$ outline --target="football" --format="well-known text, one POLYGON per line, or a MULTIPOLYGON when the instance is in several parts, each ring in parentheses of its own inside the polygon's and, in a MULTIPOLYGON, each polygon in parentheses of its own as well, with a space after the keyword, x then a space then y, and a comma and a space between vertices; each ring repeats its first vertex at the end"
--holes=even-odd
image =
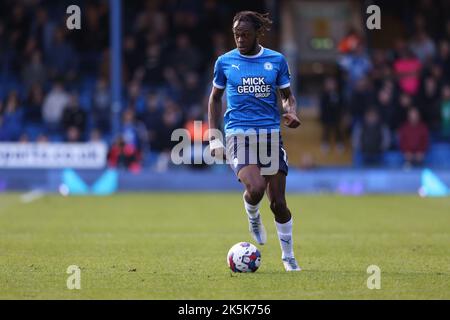
POLYGON ((234 245, 229 251, 227 257, 227 262, 230 269, 234 272, 244 273, 257 271, 260 266, 261 262, 261 256, 260 252, 255 245, 247 242, 241 242, 234 245))

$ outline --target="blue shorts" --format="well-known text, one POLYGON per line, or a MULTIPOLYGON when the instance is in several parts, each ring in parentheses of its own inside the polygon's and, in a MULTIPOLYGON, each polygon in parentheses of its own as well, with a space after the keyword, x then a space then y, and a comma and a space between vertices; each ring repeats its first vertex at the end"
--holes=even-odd
POLYGON ((287 177, 288 173, 288 160, 286 151, 285 151, 280 132, 261 134, 258 133, 246 135, 243 133, 238 133, 232 134, 226 137, 226 145, 227 159, 234 173, 238 176, 240 170, 245 167, 253 164, 258 166, 261 170, 261 175, 266 176, 274 175, 280 172, 284 173, 287 177))

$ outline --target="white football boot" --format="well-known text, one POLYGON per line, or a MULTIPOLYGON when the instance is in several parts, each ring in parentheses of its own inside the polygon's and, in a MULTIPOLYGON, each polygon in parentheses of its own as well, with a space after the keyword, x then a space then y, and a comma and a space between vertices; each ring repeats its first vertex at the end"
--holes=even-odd
POLYGON ((264 226, 262 223, 261 219, 261 215, 259 214, 256 218, 252 218, 248 217, 249 223, 249 230, 253 237, 256 242, 260 245, 264 245, 267 241, 267 234, 264 226))
POLYGON ((290 272, 293 271, 300 271, 302 270, 294 257, 285 257, 287 258, 283 258, 282 261, 286 271, 290 272))

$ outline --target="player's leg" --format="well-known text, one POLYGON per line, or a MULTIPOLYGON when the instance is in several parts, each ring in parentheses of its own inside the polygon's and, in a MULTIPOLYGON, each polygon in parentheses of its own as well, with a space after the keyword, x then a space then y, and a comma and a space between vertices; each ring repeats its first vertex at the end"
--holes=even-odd
POLYGON ((260 168, 256 165, 249 165, 244 167, 239 171, 238 176, 240 180, 243 184, 245 186, 244 199, 247 203, 254 206, 259 204, 264 196, 266 188, 266 181, 260 173, 260 168))
POLYGON ((267 236, 266 231, 262 223, 261 216, 259 210, 260 204, 265 192, 266 186, 266 181, 260 173, 260 168, 256 165, 248 165, 240 169, 238 173, 238 177, 245 187, 245 191, 243 197, 245 209, 248 216, 249 226, 249 230, 255 240, 261 245, 265 244, 267 240, 267 236))
POLYGON ((293 247, 293 238, 292 233, 293 221, 291 212, 287 206, 285 194, 286 184, 286 174, 280 171, 276 175, 266 176, 267 186, 267 193, 270 203, 270 207, 275 217, 275 222, 282 253, 282 260, 286 271, 299 271, 301 270, 294 256, 293 247))

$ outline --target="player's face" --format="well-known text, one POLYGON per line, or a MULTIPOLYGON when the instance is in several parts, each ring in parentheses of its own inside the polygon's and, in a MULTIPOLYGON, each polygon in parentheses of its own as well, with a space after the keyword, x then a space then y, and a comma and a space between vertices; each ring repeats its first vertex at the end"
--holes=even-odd
POLYGON ((233 25, 233 30, 236 46, 240 53, 246 55, 256 54, 257 47, 258 43, 257 35, 256 31, 251 23, 244 21, 238 21, 233 25))

